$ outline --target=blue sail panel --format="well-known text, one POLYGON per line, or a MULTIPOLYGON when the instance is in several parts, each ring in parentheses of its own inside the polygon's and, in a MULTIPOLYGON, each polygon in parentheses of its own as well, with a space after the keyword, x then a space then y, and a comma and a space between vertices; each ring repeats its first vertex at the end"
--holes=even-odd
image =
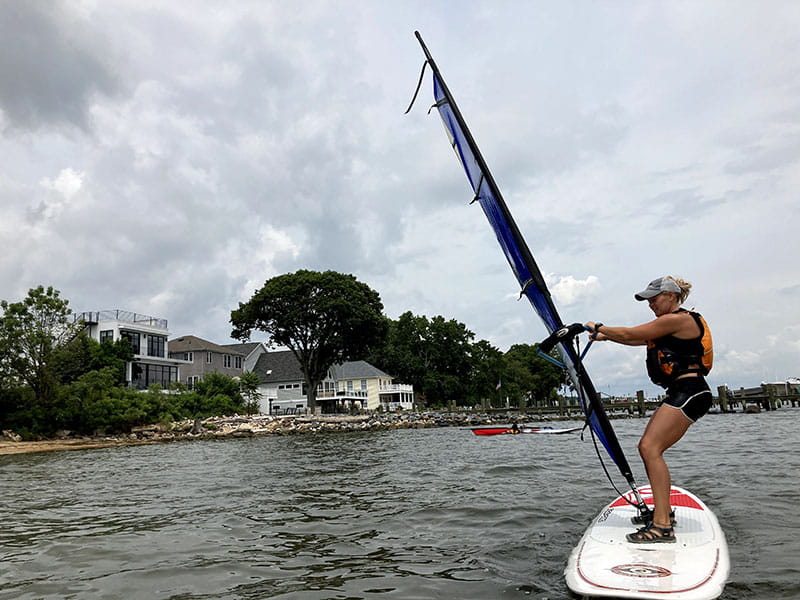
MULTIPOLYGON (((506 205, 453 99, 421 37, 417 35, 434 73, 433 80, 435 105, 443 122, 452 146, 464 169, 475 196, 492 228, 522 291, 551 334, 563 326, 540 270, 506 205)), ((587 419, 589 426, 635 492, 636 488, 630 468, 593 385, 573 347, 560 342, 557 347, 587 419)))
MULTIPOLYGON (((515 239, 514 234, 508 223, 471 147, 455 116, 450 104, 445 95, 438 78, 434 73, 434 96, 438 110, 453 147, 463 166, 473 191, 493 229, 500 245, 519 283, 523 286, 533 279, 533 275, 515 239)), ((561 326, 560 318, 551 308, 550 304, 537 287, 533 286, 526 289, 526 295, 539 316, 545 323, 550 334, 561 326)))

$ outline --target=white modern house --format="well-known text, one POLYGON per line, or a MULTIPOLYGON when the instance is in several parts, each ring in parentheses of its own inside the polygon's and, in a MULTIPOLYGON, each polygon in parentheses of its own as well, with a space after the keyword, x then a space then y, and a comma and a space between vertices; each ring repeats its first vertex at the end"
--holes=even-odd
POLYGON ((169 358, 168 343, 169 332, 167 320, 138 313, 121 310, 104 310, 93 312, 84 312, 76 315, 76 321, 83 322, 87 335, 100 342, 107 340, 114 342, 124 338, 130 342, 134 353, 134 360, 126 365, 126 382, 137 389, 147 389, 150 385, 157 383, 166 389, 169 384, 180 380, 180 367, 188 364, 187 361, 169 358))
MULTIPOLYGON (((333 366, 317 390, 317 404, 323 413, 336 413, 347 412, 352 409, 375 410, 413 409, 413 386, 393 383, 393 378, 365 361, 353 361, 333 366)), ((307 409, 307 392, 300 366, 292 351, 263 352, 259 357, 254 370, 261 382, 259 389, 261 394, 260 412, 267 414, 281 414, 304 413, 307 409)))

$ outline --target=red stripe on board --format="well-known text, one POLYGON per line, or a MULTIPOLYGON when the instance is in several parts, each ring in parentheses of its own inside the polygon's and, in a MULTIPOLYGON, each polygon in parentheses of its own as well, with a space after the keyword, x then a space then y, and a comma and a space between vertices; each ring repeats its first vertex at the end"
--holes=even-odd
MULTIPOLYGON (((672 488, 670 494, 670 505, 673 507, 686 507, 700 510, 704 510, 703 506, 690 496, 683 492, 672 488)), ((641 487, 639 491, 645 503, 652 506, 654 504, 652 494, 651 488, 647 487, 641 487)), ((633 494, 629 493, 623 498, 619 498, 609 506, 613 508, 623 506, 629 506, 630 504, 626 499, 634 501, 633 494)))

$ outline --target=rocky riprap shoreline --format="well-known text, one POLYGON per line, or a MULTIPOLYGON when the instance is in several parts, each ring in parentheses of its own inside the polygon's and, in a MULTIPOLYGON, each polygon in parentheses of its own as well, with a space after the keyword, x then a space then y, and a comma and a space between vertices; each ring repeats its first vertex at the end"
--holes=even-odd
POLYGON ((391 413, 356 415, 330 415, 320 416, 298 415, 275 416, 263 415, 220 417, 175 422, 169 425, 156 425, 134 428, 127 439, 163 439, 238 437, 247 437, 261 435, 291 435, 333 432, 374 431, 396 429, 446 427, 460 426, 469 427, 497 423, 508 423, 516 417, 502 415, 425 412, 391 413))
POLYGON ((276 416, 262 415, 214 417, 135 427, 128 434, 109 434, 99 431, 93 436, 77 436, 68 431, 59 431, 55 439, 34 441, 24 441, 12 431, 2 431, 0 438, 0 454, 63 449, 76 449, 120 445, 133 445, 184 440, 247 437, 266 435, 293 435, 417 428, 452 427, 470 427, 494 424, 507 424, 517 419, 519 423, 538 422, 551 419, 531 414, 519 414, 515 412, 489 413, 440 412, 423 412, 376 413, 357 415, 326 415, 322 416, 294 415, 276 416))

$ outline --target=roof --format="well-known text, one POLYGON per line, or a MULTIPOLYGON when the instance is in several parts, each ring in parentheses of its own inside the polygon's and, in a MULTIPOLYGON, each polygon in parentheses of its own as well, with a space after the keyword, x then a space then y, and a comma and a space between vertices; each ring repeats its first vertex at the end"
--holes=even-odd
POLYGON ((340 365, 336 365, 332 367, 333 375, 336 380, 359 379, 382 377, 390 378, 391 376, 363 360, 357 361, 346 362, 340 365))
POLYGON ((227 344, 223 344, 222 347, 234 350, 239 352, 246 356, 248 356, 257 348, 262 345, 262 342, 245 342, 243 343, 227 344))
POLYGON ((226 346, 219 345, 195 336, 187 335, 168 341, 168 348, 170 353, 176 352, 199 351, 210 351, 225 354, 231 354, 246 355, 241 350, 226 346))
POLYGON ((288 381, 298 381, 304 379, 300 364, 292 352, 288 351, 283 351, 267 352, 259 356, 253 371, 257 374, 261 383, 270 383, 288 381))
MULTIPOLYGON (((291 381, 302 381, 304 377, 299 362, 291 351, 284 351, 266 352, 260 356, 255 366, 254 371, 258 376, 262 384, 291 381)), ((380 377, 392 377, 365 361, 354 361, 332 366, 331 370, 334 380, 361 379, 380 377)))

